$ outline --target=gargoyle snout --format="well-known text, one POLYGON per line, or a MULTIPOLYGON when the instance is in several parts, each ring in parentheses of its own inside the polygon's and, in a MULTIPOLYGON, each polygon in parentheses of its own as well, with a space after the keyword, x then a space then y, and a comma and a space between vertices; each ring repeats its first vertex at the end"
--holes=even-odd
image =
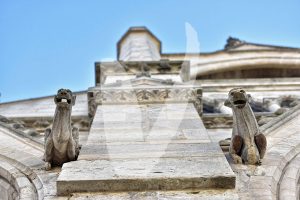
POLYGON ((238 92, 234 92, 233 94, 233 98, 236 99, 245 99, 245 97, 244 93, 238 92))
POLYGON ((65 96, 69 93, 67 91, 63 90, 61 91, 59 91, 59 95, 64 96, 65 96))
POLYGON ((239 108, 243 108, 245 105, 247 101, 247 96, 244 90, 240 89, 236 89, 236 90, 230 92, 231 100, 235 106, 239 108))
POLYGON ((230 94, 232 98, 236 100, 240 99, 241 101, 241 99, 246 100, 246 94, 244 90, 234 90, 236 91, 231 91, 230 94))
POLYGON ((58 89, 57 95, 55 97, 55 103, 59 105, 60 106, 67 106, 72 104, 72 92, 70 90, 66 89, 60 89, 59 91, 58 89))

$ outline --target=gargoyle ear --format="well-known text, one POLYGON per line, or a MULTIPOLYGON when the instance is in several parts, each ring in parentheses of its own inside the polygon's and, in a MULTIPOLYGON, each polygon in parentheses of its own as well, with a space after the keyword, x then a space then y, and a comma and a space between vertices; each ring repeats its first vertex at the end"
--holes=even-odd
POLYGON ((224 103, 225 106, 232 108, 232 104, 231 103, 227 98, 224 103))
POLYGON ((252 96, 249 94, 247 94, 248 103, 249 102, 253 101, 252 100, 252 96))
POLYGON ((76 97, 74 94, 72 97, 72 105, 75 105, 76 97))

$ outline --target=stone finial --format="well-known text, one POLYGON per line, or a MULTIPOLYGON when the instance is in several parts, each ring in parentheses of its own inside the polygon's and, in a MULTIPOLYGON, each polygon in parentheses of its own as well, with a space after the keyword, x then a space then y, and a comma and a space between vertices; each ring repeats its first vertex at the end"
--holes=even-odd
POLYGON ((150 70, 149 66, 144 62, 142 62, 138 65, 140 65, 140 72, 136 74, 136 76, 137 78, 142 77, 151 77, 150 70))
POLYGON ((127 61, 149 61, 160 60, 161 50, 161 43, 156 36, 151 33, 146 27, 131 27, 121 38, 117 44, 117 56, 118 60, 127 61))
POLYGON ((231 37, 230 36, 227 40, 227 42, 225 46, 226 51, 227 50, 235 48, 241 45, 242 44, 246 43, 245 42, 237 38, 231 37))

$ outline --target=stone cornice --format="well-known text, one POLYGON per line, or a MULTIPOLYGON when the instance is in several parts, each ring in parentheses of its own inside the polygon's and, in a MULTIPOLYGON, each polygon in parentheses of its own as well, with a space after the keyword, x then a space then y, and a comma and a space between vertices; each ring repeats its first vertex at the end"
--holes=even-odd
POLYGON ((162 60, 158 61, 131 61, 123 62, 125 61, 105 62, 95 62, 95 82, 96 86, 101 85, 105 83, 105 78, 112 75, 115 76, 133 75, 138 76, 141 72, 148 73, 150 76, 159 74, 160 75, 168 74, 173 75, 179 75, 183 81, 188 81, 190 78, 190 65, 189 61, 177 61, 162 60))
POLYGON ((196 87, 185 85, 179 85, 173 86, 168 85, 164 86, 153 86, 140 88, 138 87, 131 88, 127 87, 109 88, 99 88, 101 87, 90 88, 88 94, 89 112, 89 116, 93 117, 97 106, 105 104, 139 104, 162 103, 194 103, 195 107, 200 115, 202 115, 202 90, 200 87, 196 87))

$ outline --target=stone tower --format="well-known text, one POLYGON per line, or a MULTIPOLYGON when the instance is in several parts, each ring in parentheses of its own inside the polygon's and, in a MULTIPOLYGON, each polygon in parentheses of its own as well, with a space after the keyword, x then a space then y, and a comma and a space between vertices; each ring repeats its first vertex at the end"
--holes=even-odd
POLYGON ((156 36, 151 33, 146 27, 132 27, 128 29, 128 30, 121 38, 117 44, 117 52, 118 60, 127 61, 141 61, 139 60, 147 61, 151 61, 160 60, 161 48, 161 43, 156 36))

